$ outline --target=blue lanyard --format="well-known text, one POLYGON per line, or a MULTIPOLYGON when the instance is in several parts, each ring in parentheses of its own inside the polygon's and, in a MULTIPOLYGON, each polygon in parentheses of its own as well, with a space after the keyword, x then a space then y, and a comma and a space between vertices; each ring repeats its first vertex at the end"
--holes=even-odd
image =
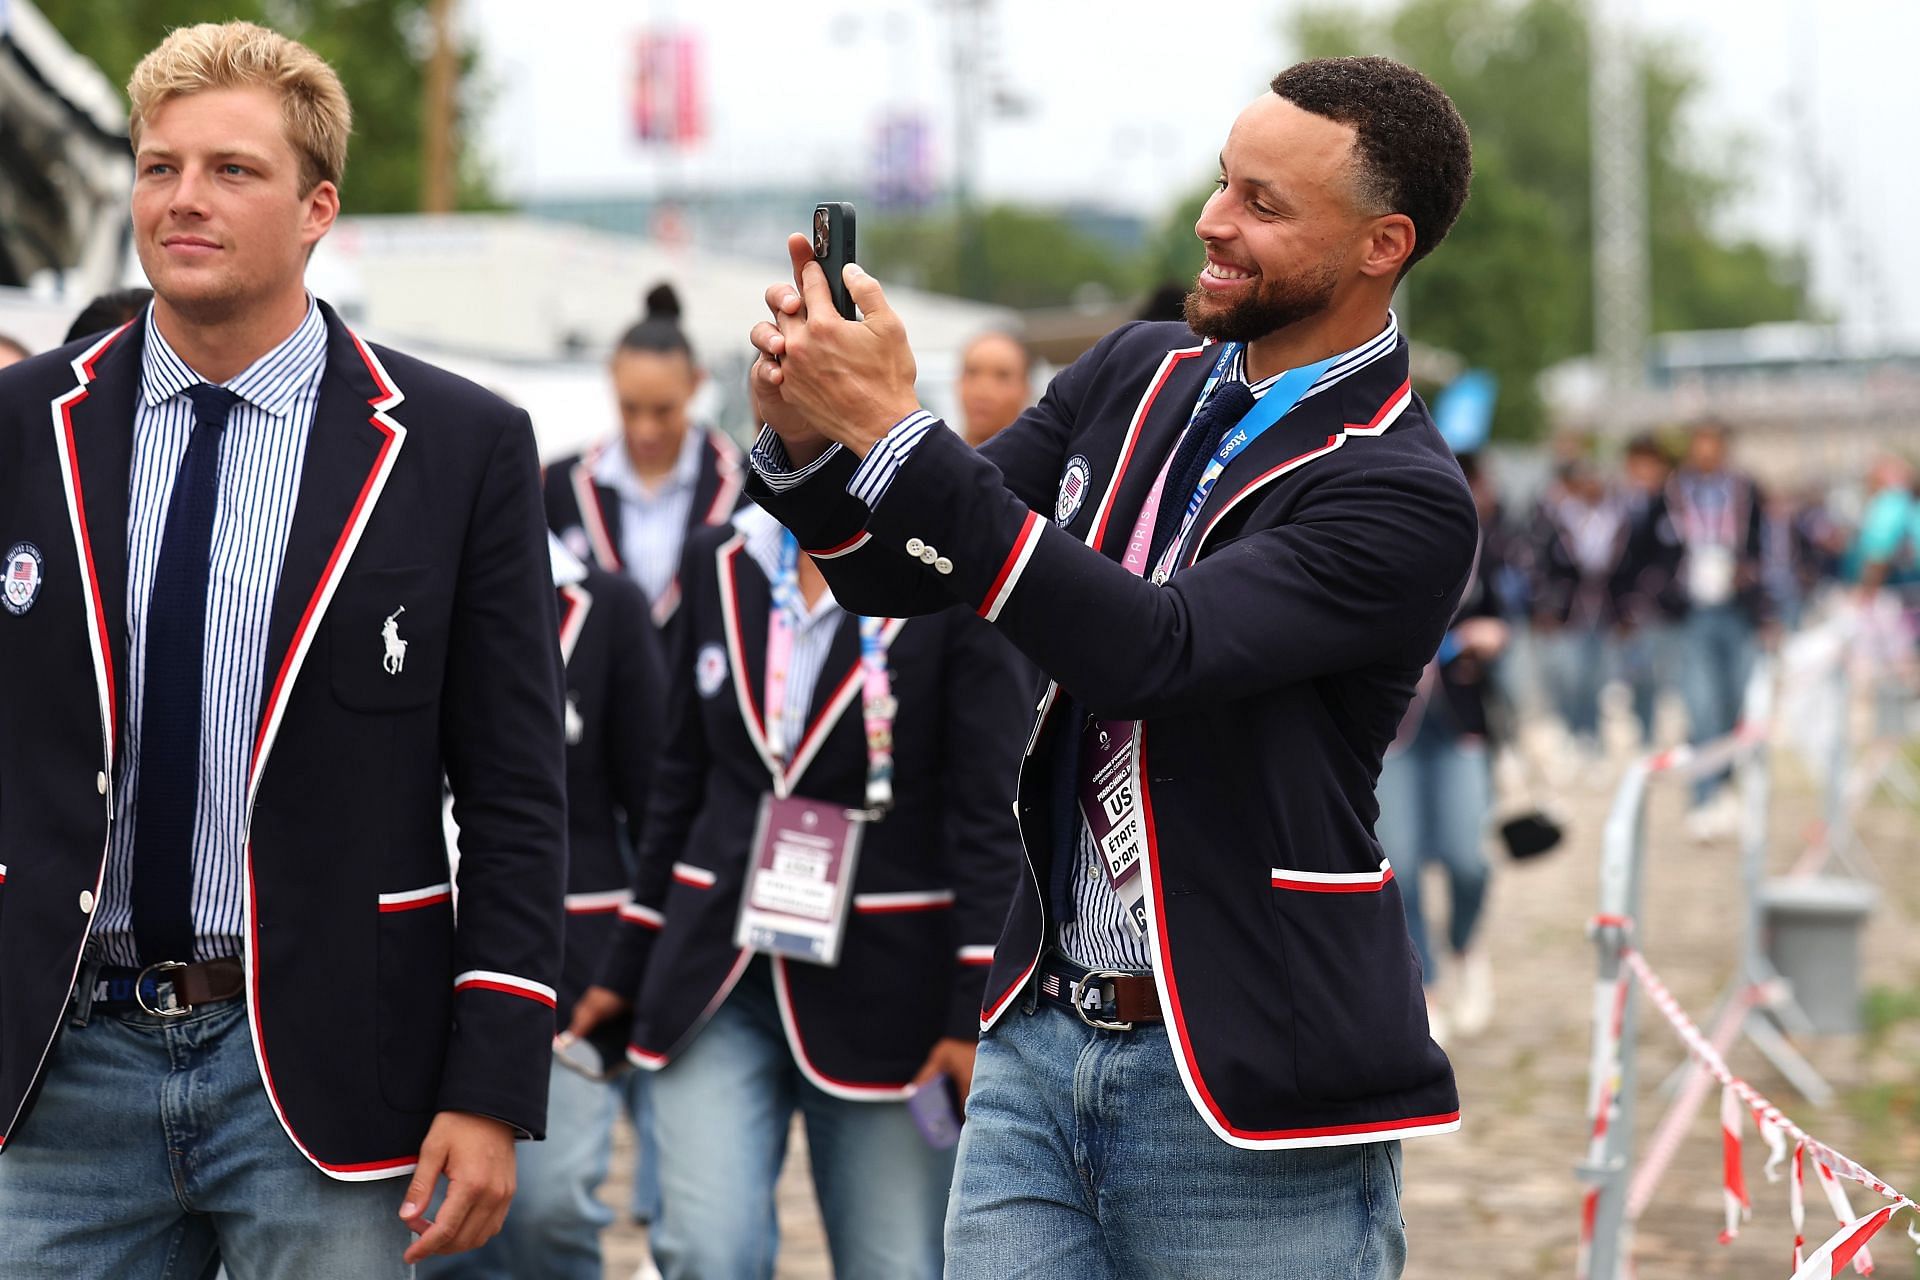
POLYGON ((796 535, 783 527, 780 531, 780 544, 777 563, 777 571, 770 585, 774 605, 783 611, 797 627, 805 619, 806 610, 798 588, 797 573, 799 546, 796 535))
MULTIPOLYGON (((1224 435, 1215 454, 1203 472, 1187 504, 1177 536, 1170 540, 1154 575, 1157 582, 1164 582, 1188 537, 1197 516, 1229 463, 1289 412, 1339 358, 1335 356, 1287 371, 1261 396, 1233 428, 1224 435)), ((1243 349, 1243 344, 1231 343, 1222 351, 1196 404, 1195 418, 1243 349)))

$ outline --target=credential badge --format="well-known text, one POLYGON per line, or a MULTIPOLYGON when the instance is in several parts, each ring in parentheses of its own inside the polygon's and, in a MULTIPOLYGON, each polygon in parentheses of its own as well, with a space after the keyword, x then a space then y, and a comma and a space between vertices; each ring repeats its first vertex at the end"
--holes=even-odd
POLYGON ((1085 455, 1076 455, 1067 462, 1058 490, 1055 519, 1057 525, 1064 527, 1070 523, 1083 504, 1090 484, 1090 465, 1085 455))
POLYGON ((25 613, 35 602, 43 580, 44 562, 40 551, 34 544, 22 541, 8 548, 3 568, 4 576, 4 590, 0 598, 8 612, 17 616, 25 613))
POLYGON ((402 674, 409 642, 399 636, 397 618, 406 611, 404 604, 386 617, 381 632, 385 647, 383 663, 384 669, 390 676, 402 674))
POLYGON ((703 698, 709 698, 715 695, 726 680, 728 671, 727 662, 723 649, 716 643, 709 643, 700 650, 696 658, 695 671, 697 689, 703 698))

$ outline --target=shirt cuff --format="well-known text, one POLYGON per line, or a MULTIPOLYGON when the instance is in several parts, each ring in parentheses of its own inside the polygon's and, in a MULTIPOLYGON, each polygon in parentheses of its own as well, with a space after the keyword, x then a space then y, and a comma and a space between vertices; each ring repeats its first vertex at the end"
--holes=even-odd
POLYGON ((884 497, 898 471, 910 457, 915 447, 938 420, 926 410, 920 408, 896 424, 869 452, 848 482, 847 492, 873 510, 884 497))
POLYGON ((784 493, 804 483, 837 454, 841 446, 835 442, 808 466, 795 469, 781 439, 771 427, 765 425, 750 451, 751 466, 770 490, 778 493, 784 493))

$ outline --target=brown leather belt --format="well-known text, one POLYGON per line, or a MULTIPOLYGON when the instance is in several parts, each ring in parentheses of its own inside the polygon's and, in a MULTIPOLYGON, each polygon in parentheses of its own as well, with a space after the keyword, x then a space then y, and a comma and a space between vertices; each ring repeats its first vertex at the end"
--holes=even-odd
POLYGON ((1043 963, 1037 989, 1042 998, 1072 1010, 1088 1025, 1103 1030, 1128 1031, 1138 1024, 1156 1024, 1164 1021, 1153 975, 1084 968, 1052 954, 1043 963))
POLYGON ((96 972, 92 1005, 100 1010, 137 1009, 161 1017, 184 1015, 196 1007, 236 998, 245 991, 245 971, 238 957, 222 957, 192 964, 160 963, 141 969, 104 965, 96 972))

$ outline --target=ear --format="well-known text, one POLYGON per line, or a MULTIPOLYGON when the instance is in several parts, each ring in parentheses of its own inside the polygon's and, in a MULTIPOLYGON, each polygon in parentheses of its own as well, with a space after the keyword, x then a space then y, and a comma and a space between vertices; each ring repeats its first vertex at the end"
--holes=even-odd
POLYGON ((302 237, 309 250, 329 232, 340 212, 340 200, 337 188, 333 182, 324 180, 316 185, 306 198, 306 214, 302 231, 302 237))
POLYGON ((1373 219, 1368 229, 1361 266, 1361 273, 1366 276, 1392 279, 1398 277, 1416 246, 1415 226, 1407 215, 1393 212, 1373 219))

